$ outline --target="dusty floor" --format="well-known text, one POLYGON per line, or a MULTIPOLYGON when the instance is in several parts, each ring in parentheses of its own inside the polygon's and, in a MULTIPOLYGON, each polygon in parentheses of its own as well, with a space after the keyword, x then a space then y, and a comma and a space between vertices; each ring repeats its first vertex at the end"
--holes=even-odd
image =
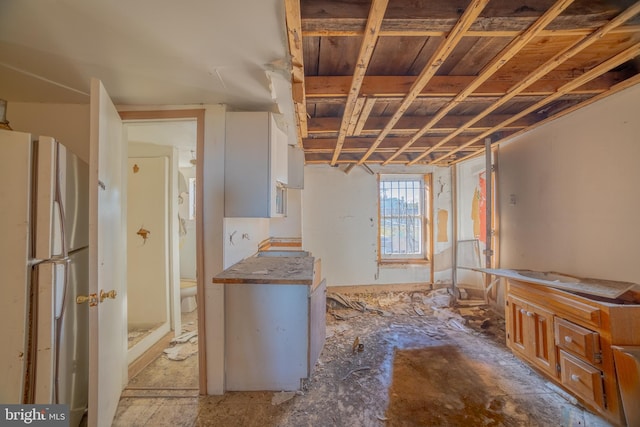
POLYGON ((170 361, 163 355, 131 381, 120 402, 113 426, 276 426, 289 427, 312 426, 574 426, 610 426, 607 422, 575 405, 571 399, 511 354, 504 344, 504 321, 483 306, 447 308, 447 295, 431 293, 389 293, 374 295, 352 295, 349 300, 366 309, 364 313, 348 308, 329 298, 330 311, 327 315, 327 340, 314 374, 302 391, 296 393, 262 392, 238 392, 217 396, 196 397, 191 386, 194 354, 181 362, 170 361))

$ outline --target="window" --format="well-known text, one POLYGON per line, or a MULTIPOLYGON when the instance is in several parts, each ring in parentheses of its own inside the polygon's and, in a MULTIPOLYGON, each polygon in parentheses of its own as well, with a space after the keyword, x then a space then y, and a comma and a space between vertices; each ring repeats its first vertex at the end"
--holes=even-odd
POLYGON ((404 262, 423 261, 427 259, 428 252, 428 236, 427 227, 429 215, 429 189, 430 175, 379 175, 379 262, 387 262, 400 261, 404 262))

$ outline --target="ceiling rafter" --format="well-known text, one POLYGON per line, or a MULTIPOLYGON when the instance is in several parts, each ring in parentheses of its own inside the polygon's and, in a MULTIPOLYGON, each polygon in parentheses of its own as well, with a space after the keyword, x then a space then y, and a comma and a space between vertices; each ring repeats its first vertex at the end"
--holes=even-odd
POLYGON ((348 133, 350 126, 355 127, 359 111, 356 112, 358 104, 362 108, 363 102, 359 102, 359 95, 361 86, 377 41, 380 29, 387 6, 389 0, 373 0, 371 6, 361 46, 346 103, 338 138, 332 160, 330 165, 335 165, 340 153, 344 140, 348 133))
MULTIPOLYGON (((365 76, 360 92, 362 96, 390 99, 394 98, 398 99, 406 96, 411 85, 415 80, 415 76, 365 76)), ((308 102, 321 102, 327 98, 342 98, 347 97, 351 76, 306 76, 305 81, 305 95, 308 102)), ((432 77, 430 84, 422 90, 418 98, 455 96, 474 80, 475 76, 436 76, 432 77)), ((572 73, 564 71, 548 74, 517 95, 548 95, 554 92, 563 84, 575 77, 572 73)), ((505 78, 495 79, 490 78, 470 95, 471 97, 484 96, 500 96, 506 94, 508 89, 515 84, 518 80, 505 78)), ((575 93, 582 93, 597 94, 605 91, 622 79, 621 73, 612 72, 593 81, 587 86, 579 88, 575 93)))
MULTIPOLYGON (((340 119, 332 117, 325 118, 314 118, 309 120, 309 132, 310 136, 315 134, 331 132, 335 133, 340 119)), ((431 116, 405 116, 398 121, 392 132, 395 134, 401 133, 405 134, 410 133, 415 133, 426 118, 428 121, 431 116)), ((439 122, 437 127, 432 128, 434 133, 450 132, 457 129, 476 115, 455 116, 449 115, 439 122)), ((496 125, 511 117, 510 115, 495 115, 487 118, 481 123, 473 127, 468 128, 467 130, 473 132, 483 131, 496 125)), ((371 116, 367 122, 366 128, 361 130, 361 134, 378 133, 387 124, 388 117, 377 117, 371 116)), ((535 123, 536 121, 524 118, 513 124, 513 127, 520 128, 525 128, 535 123)), ((540 100, 537 97, 535 101, 540 100)))
POLYGON ((377 147, 393 128, 430 80, 435 74, 460 41, 466 32, 474 22, 487 4, 489 0, 472 0, 471 2, 446 38, 444 38, 414 83, 399 107, 371 147, 357 163, 362 165, 370 155, 374 152, 377 147))
MULTIPOLYGON (((463 149, 481 139, 489 136, 511 122, 527 115, 535 111, 549 103, 559 98, 564 94, 583 83, 627 61, 640 55, 640 43, 637 43, 606 61, 559 89, 557 93, 546 98, 532 106, 521 111, 502 123, 490 129, 475 137, 470 141, 452 151, 429 162, 431 164, 439 162, 463 149)), ((415 164, 416 159, 408 164, 415 164)), ((424 157, 423 153, 420 157, 424 157)))
POLYGON ((387 159, 382 165, 386 165, 414 143, 420 137, 430 129, 460 103, 474 92, 481 85, 496 73, 524 47, 545 28, 570 5, 572 4, 574 0, 557 0, 555 4, 550 8, 528 28, 522 33, 511 41, 505 49, 488 63, 474 80, 451 101, 438 111, 435 116, 428 121, 409 141, 394 154, 387 159))
POLYGON ((366 100, 359 117, 353 135, 360 135, 365 125, 376 102, 376 98, 366 98, 366 100))
MULTIPOLYGON (((380 32, 379 37, 398 37, 402 36, 411 37, 444 37, 448 32, 444 30, 425 30, 423 26, 418 28, 391 30, 383 28, 380 32)), ((356 37, 364 35, 362 30, 341 30, 303 29, 303 37, 356 37)), ((489 30, 475 30, 471 29, 464 35, 467 37, 515 37, 519 35, 522 30, 503 30, 499 29, 489 30)), ((590 28, 556 29, 552 30, 543 30, 539 35, 546 37, 551 36, 555 37, 564 36, 581 36, 590 34, 594 30, 594 26, 590 28)), ((630 25, 618 28, 612 33, 634 33, 640 31, 640 26, 636 25, 630 25)))
MULTIPOLYGON (((441 144, 447 143, 448 138, 452 138, 507 102, 531 84, 550 71, 599 40, 610 31, 640 13, 640 0, 624 11, 605 25, 591 34, 577 41, 571 46, 566 48, 547 61, 514 86, 508 93, 463 126, 442 140, 441 144)), ((517 114, 482 134, 481 138, 488 136, 502 127, 549 103, 583 84, 588 82, 613 68, 613 66, 599 73, 593 75, 593 69, 587 72, 561 87, 554 93, 546 97, 533 106, 537 108, 530 107, 517 114), (592 75, 592 77, 585 79, 586 75, 592 75)), ((412 165, 428 155, 432 152, 428 150, 408 163, 412 165)), ((435 163, 442 160, 441 156, 428 163, 435 163)), ((627 60, 636 57, 631 55, 627 60)), ((455 154, 455 151, 450 153, 455 154)))
POLYGON ((292 59, 292 65, 304 73, 302 86, 294 87, 293 94, 305 110, 306 137, 300 135, 306 163, 345 164, 428 164, 447 165, 484 151, 484 138, 491 137, 494 143, 512 137, 606 96, 629 82, 636 82, 640 71, 640 53, 636 57, 633 47, 640 42, 640 0, 630 7, 624 2, 581 0, 533 0, 523 7, 511 2, 465 0, 466 8, 447 0, 398 0, 386 3, 375 37, 365 31, 375 3, 370 0, 285 0, 289 2, 299 1, 300 27, 294 33, 302 32, 302 41, 292 59), (627 61, 607 70, 600 66, 614 57, 627 61), (367 46, 370 50, 364 67, 361 58, 367 46))

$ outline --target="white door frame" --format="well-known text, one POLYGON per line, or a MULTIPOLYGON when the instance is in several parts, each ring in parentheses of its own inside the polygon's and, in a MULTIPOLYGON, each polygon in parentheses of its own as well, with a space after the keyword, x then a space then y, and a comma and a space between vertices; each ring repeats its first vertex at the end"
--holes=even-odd
POLYGON ((205 299, 204 290, 204 260, 203 255, 204 251, 203 228, 203 183, 204 135, 205 109, 186 109, 182 110, 119 111, 122 121, 176 119, 195 119, 197 123, 196 174, 196 259, 197 281, 197 293, 198 341, 199 389, 200 395, 207 395, 207 374, 206 363, 205 322, 204 303, 205 299))

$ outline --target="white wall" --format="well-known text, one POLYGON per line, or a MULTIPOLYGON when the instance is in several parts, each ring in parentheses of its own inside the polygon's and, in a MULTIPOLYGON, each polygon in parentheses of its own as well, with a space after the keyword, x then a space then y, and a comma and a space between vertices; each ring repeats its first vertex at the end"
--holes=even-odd
POLYGON ((287 188, 287 212, 285 217, 275 217, 270 219, 270 237, 285 238, 300 238, 302 235, 302 190, 299 189, 287 188))
MULTIPOLYGON (((477 234, 479 224, 474 224, 478 219, 479 215, 473 215, 474 205, 474 200, 478 195, 480 189, 479 178, 485 171, 485 157, 481 156, 459 164, 456 169, 457 192, 458 244, 457 250, 458 256, 458 266, 467 268, 457 268, 457 282, 460 287, 484 289, 484 282, 482 273, 468 270, 469 267, 485 267, 485 257, 483 253, 486 247, 477 234)), ((482 175, 486 178, 486 174, 482 175)))
POLYGON ((227 268, 247 257, 255 254, 258 250, 259 243, 269 238, 269 218, 224 218, 224 234, 225 238, 224 245, 224 268, 227 268))
POLYGON ((62 143, 87 163, 89 162, 89 139, 90 133, 89 104, 53 104, 8 102, 7 107, 7 118, 13 130, 31 133, 35 136, 41 135, 50 136, 62 143))
POLYGON ((556 271, 581 276, 640 283, 640 228, 638 224, 640 201, 640 85, 638 85, 518 137, 500 147, 498 176, 500 188, 499 198, 501 218, 500 251, 501 267, 556 271), (509 202, 514 196, 516 200, 515 206, 509 202))
POLYGON ((202 275, 205 289, 205 326, 206 347, 205 352, 207 368, 207 390, 209 394, 222 394, 224 390, 224 335, 224 290, 222 286, 212 285, 212 278, 223 270, 223 253, 224 235, 223 231, 224 213, 224 156, 225 134, 225 107, 221 105, 206 106, 205 119, 205 130, 204 153, 197 155, 202 158, 202 201, 203 223, 202 237, 204 246, 202 275))
MULTIPOLYGON (((322 260, 322 272, 329 286, 344 285, 371 285, 411 283, 430 283, 430 267, 421 265, 378 266, 377 259, 378 208, 378 189, 377 176, 369 174, 364 168, 356 167, 347 175, 341 169, 322 165, 305 166, 305 187, 302 193, 302 226, 303 248, 322 260)), ((438 209, 451 210, 451 195, 450 174, 448 169, 433 167, 417 167, 401 168, 391 166, 374 170, 383 173, 433 173, 434 195, 434 230, 438 229, 437 218, 438 209)), ((434 243, 435 282, 451 283, 451 214, 445 228, 448 241, 434 243)))
POLYGON ((178 179, 179 181, 179 190, 182 200, 178 205, 178 211, 180 219, 183 223, 183 228, 179 238, 180 270, 180 277, 187 279, 195 279, 197 270, 196 261, 196 220, 189 218, 189 207, 190 203, 188 187, 190 178, 195 178, 195 167, 179 168, 181 175, 178 179))

